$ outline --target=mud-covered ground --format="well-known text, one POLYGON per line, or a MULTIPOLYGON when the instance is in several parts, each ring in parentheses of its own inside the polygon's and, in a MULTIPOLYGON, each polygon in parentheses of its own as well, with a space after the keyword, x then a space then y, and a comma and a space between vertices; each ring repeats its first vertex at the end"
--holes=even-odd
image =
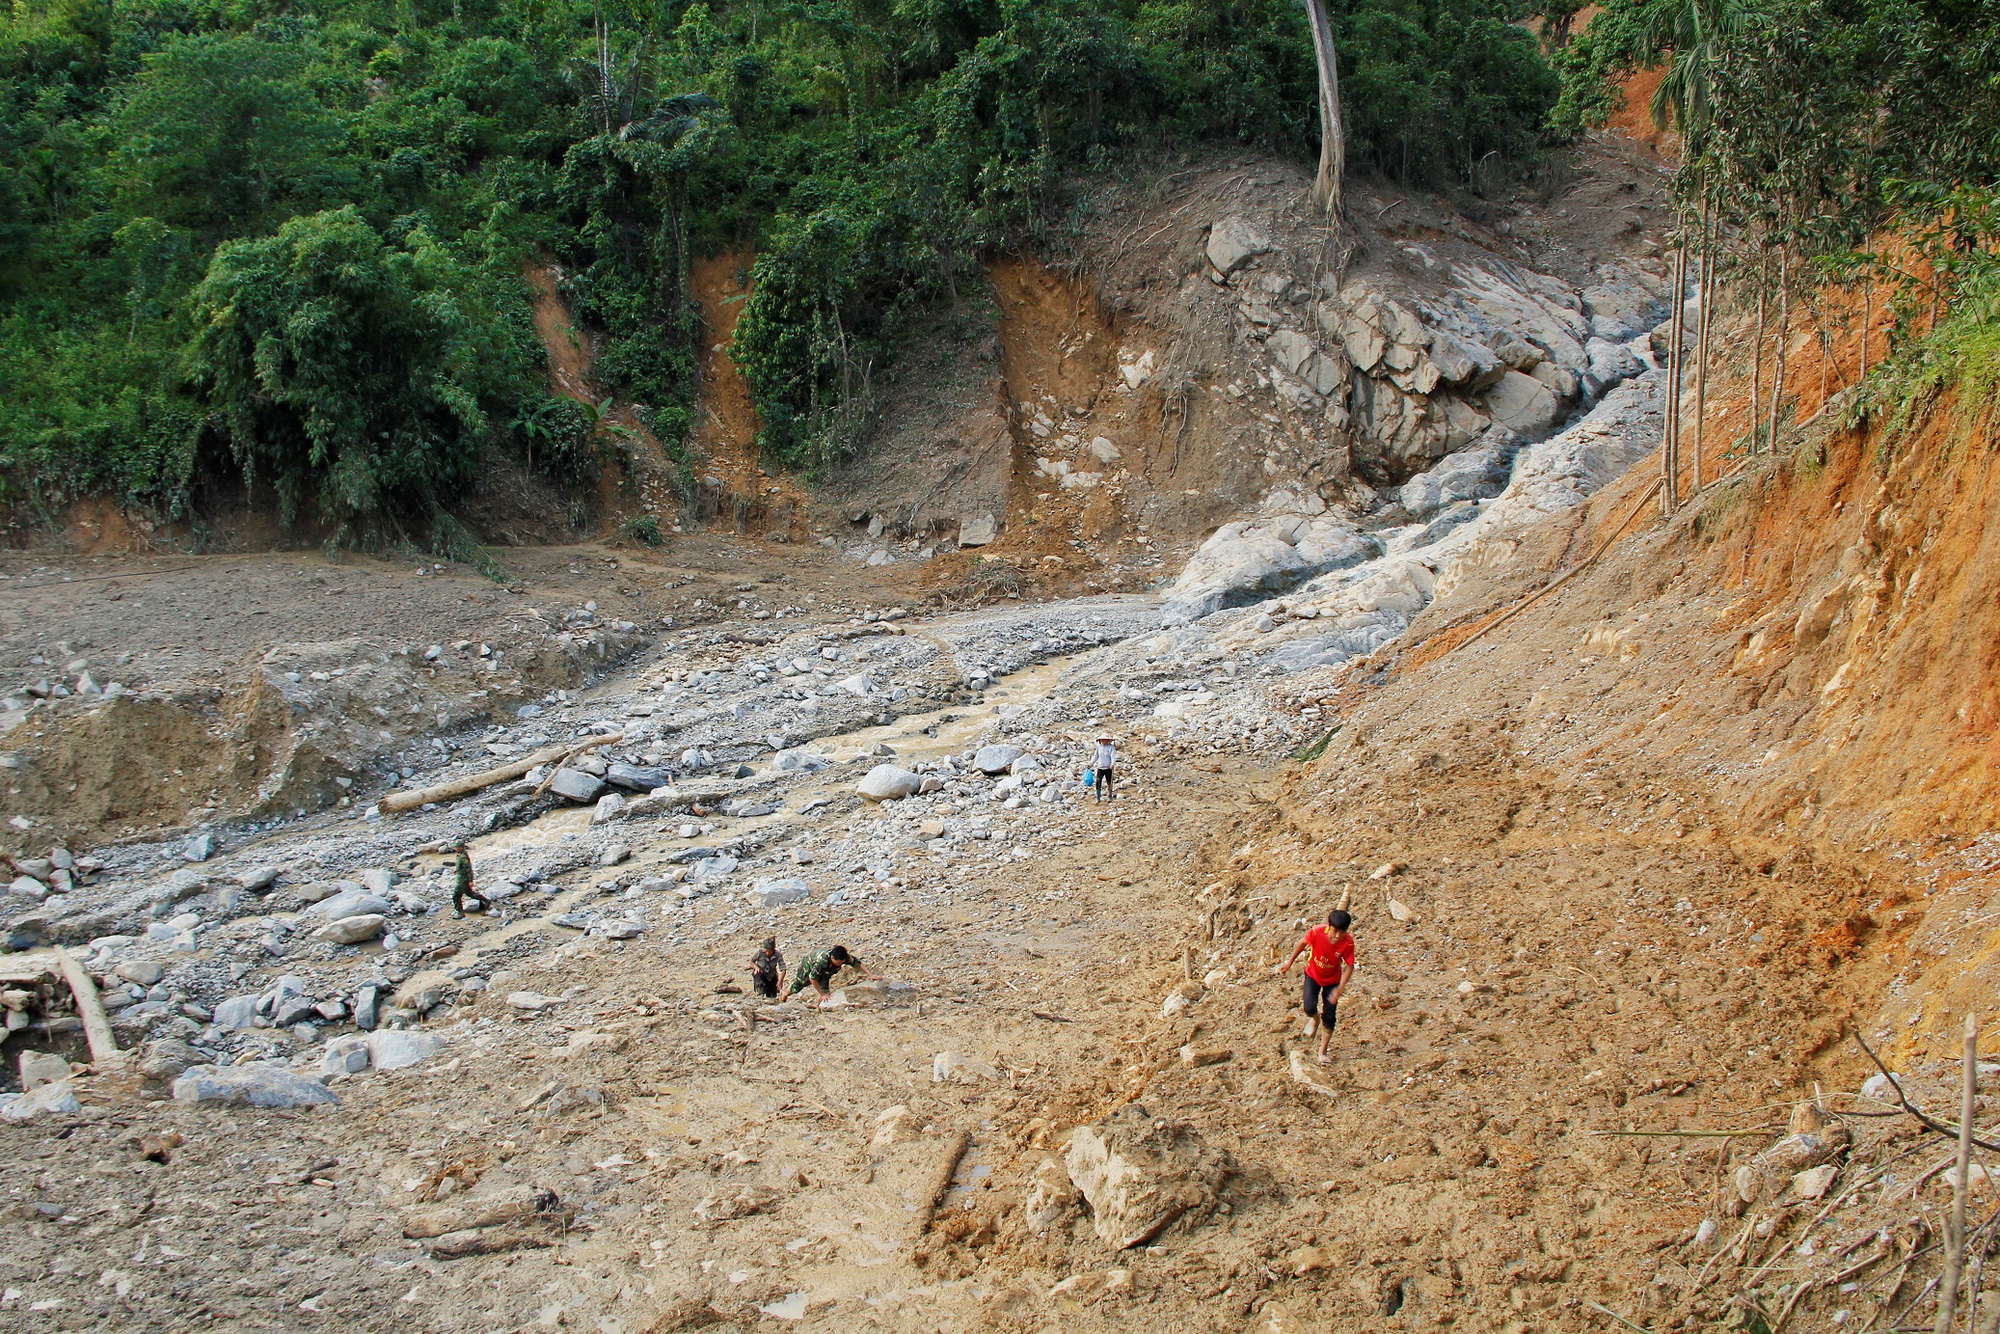
MULTIPOLYGON (((108 869, 51 918, 119 910, 79 952, 129 1002, 115 1015, 136 1067, 76 1079, 82 1111, 0 1123, 10 1220, 0 1301, 20 1329, 225 1327, 285 1329, 1124 1328, 1141 1319, 1174 1329, 1585 1329, 1700 1325, 1744 1284, 1774 1317, 1799 1286, 1868 1263, 1796 1304, 1819 1320, 1891 1313, 1917 1293, 1944 1146, 1903 1119, 1854 1115, 1827 1210, 1782 1179, 1743 1204, 1735 1173, 1778 1140, 1797 1100, 1862 1113, 1855 1061, 1830 1050, 1825 1026, 1856 1004, 1809 942, 1858 873, 1738 828, 1667 771, 1652 775, 1644 812, 1606 812, 1561 723, 1530 733, 1437 675, 1348 676, 1335 741, 1308 768, 1285 757, 1325 727, 1193 630, 1153 632, 1143 599, 870 621, 727 619, 649 644, 569 699, 493 732, 492 757, 622 719, 632 760, 692 766, 679 801, 598 822, 521 784, 399 818, 338 809, 268 830, 225 826, 211 861, 187 864, 179 840, 104 850, 108 869), (329 1001, 380 984, 384 1029, 430 1040, 416 1065, 332 1076, 336 1104, 303 1110, 185 1104, 141 1073, 169 1037, 207 1057, 321 1073, 347 1022, 217 1029, 219 1006, 285 976, 329 1001), (1106 1244, 1064 1166, 1072 1132, 1131 1104, 1206 1147, 1182 1216, 1136 1248, 1106 1244), (1294 983, 1270 969, 1350 883, 1361 961, 1327 1069, 1298 1041, 1294 983), (891 987, 847 987, 841 1007, 769 1006, 741 993, 745 960, 772 933, 789 956, 844 942, 891 987), (373 866, 394 874, 393 948, 312 941, 315 892, 373 866), (808 766, 780 771, 768 744, 745 778, 728 755, 686 760, 805 704, 827 713, 808 766), (466 833, 502 917, 450 917, 441 844, 466 833), (1126 753, 1122 798, 1100 805, 1075 783, 1090 737, 1109 723, 1126 753), (940 779, 937 792, 875 806, 852 792, 874 764, 906 765, 940 779), (988 776, 967 763, 986 742, 1018 746, 1046 767, 988 776), (885 696, 915 686, 967 697, 899 718, 885 696), (785 877, 806 882, 806 902, 760 909, 744 894, 785 877), (163 962, 160 1000, 113 971, 117 960, 163 962), (236 876, 267 865, 281 873, 261 898, 232 890, 236 876)), ((1495 650, 1523 670, 1575 634, 1556 613, 1495 650)), ((1934 850, 1879 848, 1911 879, 1946 871, 1934 850)), ((1942 1108, 1950 1070, 1914 1067, 1911 1086, 1942 1108)), ((1983 880, 1961 868, 1943 880, 1983 905, 1983 880)))

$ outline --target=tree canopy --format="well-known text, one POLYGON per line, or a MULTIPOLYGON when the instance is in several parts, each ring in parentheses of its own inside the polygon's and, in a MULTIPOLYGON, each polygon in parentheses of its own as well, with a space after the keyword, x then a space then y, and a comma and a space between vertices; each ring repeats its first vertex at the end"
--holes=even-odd
MULTIPOLYGON (((102 490, 173 509, 206 477, 274 486, 288 515, 365 533, 454 504, 482 450, 503 450, 572 485, 585 455, 550 445, 576 414, 550 406, 532 341, 522 263, 557 262, 578 317, 601 336, 600 378, 673 444, 690 407, 696 328, 686 285, 691 256, 743 244, 760 256, 737 342, 777 462, 810 469, 854 447, 869 385, 922 309, 959 291, 993 250, 1026 243, 1061 210, 1075 170, 1215 140, 1310 158, 1318 131, 1312 42, 1297 0, 541 0, 21 0, 0 14, 0 458, 0 502, 102 490)), ((1559 87, 1538 43, 1504 0, 1338 0, 1329 6, 1348 90, 1353 169, 1452 188, 1485 156, 1533 152, 1559 87)))

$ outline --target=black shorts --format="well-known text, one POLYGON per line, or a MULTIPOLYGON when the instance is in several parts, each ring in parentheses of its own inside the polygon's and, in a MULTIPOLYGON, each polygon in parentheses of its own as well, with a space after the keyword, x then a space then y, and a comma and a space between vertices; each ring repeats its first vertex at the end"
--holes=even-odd
POLYGON ((1337 984, 1321 984, 1308 975, 1303 978, 1302 997, 1302 1009, 1306 1015, 1320 1019, 1327 1029, 1331 1030, 1335 1027, 1337 1015, 1337 1003, 1333 998, 1337 984))

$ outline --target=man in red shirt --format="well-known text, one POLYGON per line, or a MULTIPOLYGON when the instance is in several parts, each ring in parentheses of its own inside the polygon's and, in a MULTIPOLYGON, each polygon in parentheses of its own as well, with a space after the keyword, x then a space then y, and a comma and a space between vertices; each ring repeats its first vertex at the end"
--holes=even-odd
POLYGON ((1278 973, 1282 977, 1303 954, 1308 955, 1303 984, 1303 1010, 1309 1018, 1303 1037, 1310 1041, 1316 1026, 1321 1034, 1317 1061, 1323 1065, 1331 1063, 1328 1051, 1337 1016, 1337 1003, 1356 966, 1354 939, 1348 929, 1351 923, 1350 913, 1338 908, 1329 911, 1325 926, 1313 926, 1278 973))

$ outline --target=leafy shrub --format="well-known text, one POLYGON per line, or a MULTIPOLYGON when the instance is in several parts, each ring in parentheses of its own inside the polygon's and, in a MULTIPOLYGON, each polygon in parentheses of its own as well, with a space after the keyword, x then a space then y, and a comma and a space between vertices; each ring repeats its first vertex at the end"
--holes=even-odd
POLYGON ((288 523, 311 503, 331 522, 368 526, 403 519, 464 487, 490 425, 488 413, 520 378, 517 353, 504 339, 506 323, 475 270, 420 226, 399 246, 390 246, 352 207, 291 220, 271 238, 233 242, 220 248, 192 298, 200 326, 187 360, 247 477, 273 485, 288 523))

